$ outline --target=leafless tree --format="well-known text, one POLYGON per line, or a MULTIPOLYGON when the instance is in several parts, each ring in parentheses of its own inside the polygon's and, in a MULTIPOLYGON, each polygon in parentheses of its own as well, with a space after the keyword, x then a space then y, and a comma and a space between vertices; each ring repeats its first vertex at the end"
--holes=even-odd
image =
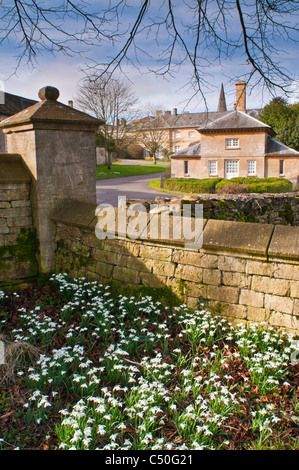
POLYGON ((160 151, 163 153, 168 150, 169 142, 169 132, 165 128, 165 122, 163 118, 161 107, 148 104, 143 110, 143 118, 138 121, 136 121, 132 130, 136 137, 136 142, 149 152, 149 153, 153 158, 155 165, 157 161, 157 156, 160 151))
POLYGON ((129 0, 104 0, 95 4, 82 0, 0 0, 0 44, 4 45, 9 40, 17 40, 19 44, 19 58, 33 60, 40 53, 45 51, 71 53, 86 52, 92 46, 100 44, 108 44, 113 47, 111 58, 101 63, 95 60, 88 65, 98 74, 111 74, 128 63, 138 67, 142 64, 151 64, 154 58, 154 66, 148 65, 149 70, 160 75, 171 75, 186 62, 192 66, 194 84, 201 93, 205 83, 213 81, 208 71, 217 60, 221 63, 234 56, 240 60, 245 59, 247 67, 246 77, 254 82, 263 82, 270 91, 278 88, 286 91, 293 77, 281 65, 282 50, 280 44, 287 42, 295 45, 298 41, 298 18, 299 4, 298 0, 183 0, 164 0, 157 2, 150 0, 140 0, 139 5, 129 0))
POLYGON ((112 152, 125 148, 129 144, 130 139, 127 135, 127 126, 124 124, 128 116, 134 116, 134 107, 138 101, 130 85, 119 79, 112 78, 108 76, 103 76, 99 77, 92 77, 85 80, 80 88, 76 102, 79 108, 91 114, 100 119, 104 120, 105 124, 101 127, 100 132, 102 137, 103 147, 107 150, 108 158, 108 168, 111 169, 112 159, 112 152))

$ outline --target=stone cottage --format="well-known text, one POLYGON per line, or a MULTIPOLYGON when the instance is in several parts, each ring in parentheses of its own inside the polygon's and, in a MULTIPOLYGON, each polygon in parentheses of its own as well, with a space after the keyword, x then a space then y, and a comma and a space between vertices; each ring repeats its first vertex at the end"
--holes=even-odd
MULTIPOLYGON (((140 134, 145 133, 152 133, 150 140, 157 140, 160 144, 156 157, 161 158, 165 157, 168 153, 173 152, 177 153, 200 141, 200 135, 198 132, 198 128, 204 127, 208 121, 213 121, 222 117, 228 114, 223 84, 220 90, 217 111, 201 112, 194 113, 190 112, 184 112, 180 115, 176 108, 167 111, 157 110, 155 116, 144 118, 134 122, 132 125, 127 127, 127 131, 137 135, 134 144, 129 146, 128 150, 131 155, 136 158, 148 157, 151 156, 149 150, 145 147, 145 143, 140 140, 140 134), (156 139, 154 134, 162 134, 162 138, 156 139)), ((245 112, 246 105, 245 82, 239 81, 235 83, 235 109, 245 112)), ((247 109, 246 113, 251 116, 258 118, 261 111, 260 109, 247 109)))
POLYGON ((298 184, 299 166, 299 152, 280 143, 274 139, 275 133, 272 128, 245 112, 237 109, 226 113, 214 120, 208 122, 203 126, 197 129, 200 142, 172 155, 171 172, 172 177, 184 177, 199 178, 220 177, 229 179, 233 177, 283 177, 291 180, 294 184, 298 184))

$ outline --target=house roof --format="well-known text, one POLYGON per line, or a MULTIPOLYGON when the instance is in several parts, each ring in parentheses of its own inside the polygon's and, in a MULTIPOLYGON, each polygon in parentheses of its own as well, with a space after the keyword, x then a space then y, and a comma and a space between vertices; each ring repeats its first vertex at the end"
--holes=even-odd
MULTIPOLYGON (((187 113, 179 114, 166 114, 155 117, 144 118, 139 121, 135 121, 135 125, 140 123, 143 129, 172 129, 195 128, 205 127, 209 123, 226 116, 226 115, 231 113, 231 111, 214 111, 212 112, 187 113)), ((247 110, 247 115, 252 116, 256 118, 259 116, 261 110, 257 109, 247 110)))
POLYGON ((75 124, 86 124, 90 126, 100 126, 104 122, 85 113, 59 102, 54 99, 49 99, 45 98, 40 101, 14 115, 9 117, 0 123, 0 128, 7 128, 29 123, 38 122, 63 122, 75 124))
POLYGON ((172 155, 171 154, 171 159, 179 158, 184 157, 200 157, 201 155, 201 143, 199 142, 188 147, 172 155))
POLYGON ((7 116, 11 116, 35 104, 37 101, 25 98, 21 96, 16 95, 4 92, 0 92, 1 93, 0 108, 0 115, 7 116))
POLYGON ((274 156, 272 157, 278 156, 282 156, 280 157, 287 156, 299 156, 299 152, 281 143, 270 137, 268 137, 266 144, 266 148, 265 155, 268 156, 274 156))
POLYGON ((252 130, 265 131, 272 136, 276 135, 272 128, 254 117, 240 111, 234 110, 235 111, 228 112, 223 115, 218 117, 204 126, 197 129, 200 133, 206 133, 223 131, 238 130, 252 130))

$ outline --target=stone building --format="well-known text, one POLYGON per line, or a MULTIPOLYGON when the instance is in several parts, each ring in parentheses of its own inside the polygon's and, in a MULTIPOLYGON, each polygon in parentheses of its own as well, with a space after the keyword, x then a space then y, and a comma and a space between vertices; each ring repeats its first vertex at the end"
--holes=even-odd
POLYGON ((287 147, 274 139, 275 133, 272 128, 244 112, 234 110, 219 117, 209 122, 204 126, 197 129, 200 139, 200 143, 191 146, 172 156, 171 177, 186 177, 197 178, 220 177, 228 179, 234 177, 285 177, 297 185, 299 172, 299 152, 287 147))
MULTIPOLYGON (((160 139, 161 145, 157 154, 157 158, 164 158, 169 152, 177 153, 200 141, 200 135, 197 129, 205 126, 207 122, 213 121, 222 117, 228 114, 223 84, 220 91, 217 111, 211 112, 203 112, 195 113, 185 112, 179 115, 176 108, 171 111, 165 111, 164 113, 159 109, 154 117, 146 118, 134 123, 132 127, 133 131, 138 133, 143 132, 156 132, 164 135, 160 139)), ((235 105, 236 109, 245 112, 246 103, 245 86, 245 82, 236 82, 236 88, 235 105)), ((138 134, 133 147, 128 149, 132 156, 137 157, 149 157, 150 153, 143 143, 140 141, 138 146, 138 134)), ((248 115, 258 118, 261 109, 251 109, 247 111, 248 115)))
MULTIPOLYGON (((34 100, 28 99, 21 96, 16 95, 4 92, 5 93, 1 92, 0 107, 0 122, 7 118, 35 104, 37 102, 34 100)), ((0 152, 6 152, 6 138, 4 134, 0 128, 0 152)))

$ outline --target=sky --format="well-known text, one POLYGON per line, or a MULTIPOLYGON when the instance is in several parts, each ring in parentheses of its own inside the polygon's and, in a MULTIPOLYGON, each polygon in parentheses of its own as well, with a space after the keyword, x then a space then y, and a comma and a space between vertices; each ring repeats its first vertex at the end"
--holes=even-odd
MULTIPOLYGON (((155 40, 155 32, 147 35, 148 31, 141 34, 138 45, 142 51, 139 56, 140 63, 136 60, 133 48, 130 57, 133 62, 124 64, 122 68, 123 74, 118 71, 116 75, 129 82, 139 100, 138 107, 144 107, 148 104, 160 107, 165 110, 177 109, 179 113, 184 111, 197 112, 204 111, 206 104, 211 111, 216 111, 221 84, 223 83, 226 96, 226 100, 228 109, 233 109, 235 98, 235 81, 242 78, 248 67, 243 56, 237 52, 231 58, 219 63, 216 56, 208 63, 202 60, 202 69, 206 73, 204 91, 206 103, 199 94, 194 97, 194 89, 188 85, 192 70, 190 65, 184 61, 181 65, 182 51, 176 50, 174 57, 174 64, 178 64, 167 79, 148 72, 159 64, 162 58, 159 54, 162 49, 166 50, 169 45, 166 31, 160 33, 158 46, 155 40), (146 53, 152 51, 152 58, 146 53)), ((0 75, 0 87, 7 92, 38 100, 38 90, 44 86, 49 85, 57 87, 60 92, 59 101, 67 104, 68 100, 73 100, 76 108, 76 97, 81 83, 85 76, 86 65, 92 63, 106 61, 118 52, 124 43, 122 39, 117 43, 113 45, 105 43, 95 46, 85 46, 82 54, 67 56, 57 52, 51 53, 41 49, 34 64, 27 63, 26 57, 17 69, 18 57, 20 50, 20 33, 9 35, 9 39, 3 42, 0 51, 1 62, 0 75)), ((298 57, 296 46, 292 41, 284 40, 281 46, 283 50, 279 55, 279 63, 294 77, 293 88, 294 92, 289 99, 289 102, 299 101, 299 80, 298 57)), ((247 108, 260 108, 269 102, 271 96, 261 85, 257 84, 252 88, 247 86, 247 108)), ((136 6, 141 2, 137 0, 130 0, 131 7, 124 11, 117 31, 122 32, 130 28, 136 15, 136 6)), ((182 2, 177 2, 178 7, 176 13, 181 20, 181 27, 188 19, 182 2)), ((155 7, 154 13, 157 18, 163 18, 163 11, 157 7, 162 4, 157 0, 152 1, 155 7)), ((184 31, 186 42, 193 48, 193 38, 184 31)), ((71 19, 65 23, 65 29, 71 31, 74 25, 71 19)), ((98 1, 90 0, 91 4, 90 8, 96 8, 98 1)), ((213 54, 213 44, 207 54, 213 54)), ((52 6, 60 0, 52 0, 52 6)), ((0 40, 3 34, 0 26, 0 40)), ((206 43, 203 48, 210 47, 206 43)), ((240 33, 236 28, 236 35, 240 33)), ((231 24, 234 25, 234 17, 231 24)))

